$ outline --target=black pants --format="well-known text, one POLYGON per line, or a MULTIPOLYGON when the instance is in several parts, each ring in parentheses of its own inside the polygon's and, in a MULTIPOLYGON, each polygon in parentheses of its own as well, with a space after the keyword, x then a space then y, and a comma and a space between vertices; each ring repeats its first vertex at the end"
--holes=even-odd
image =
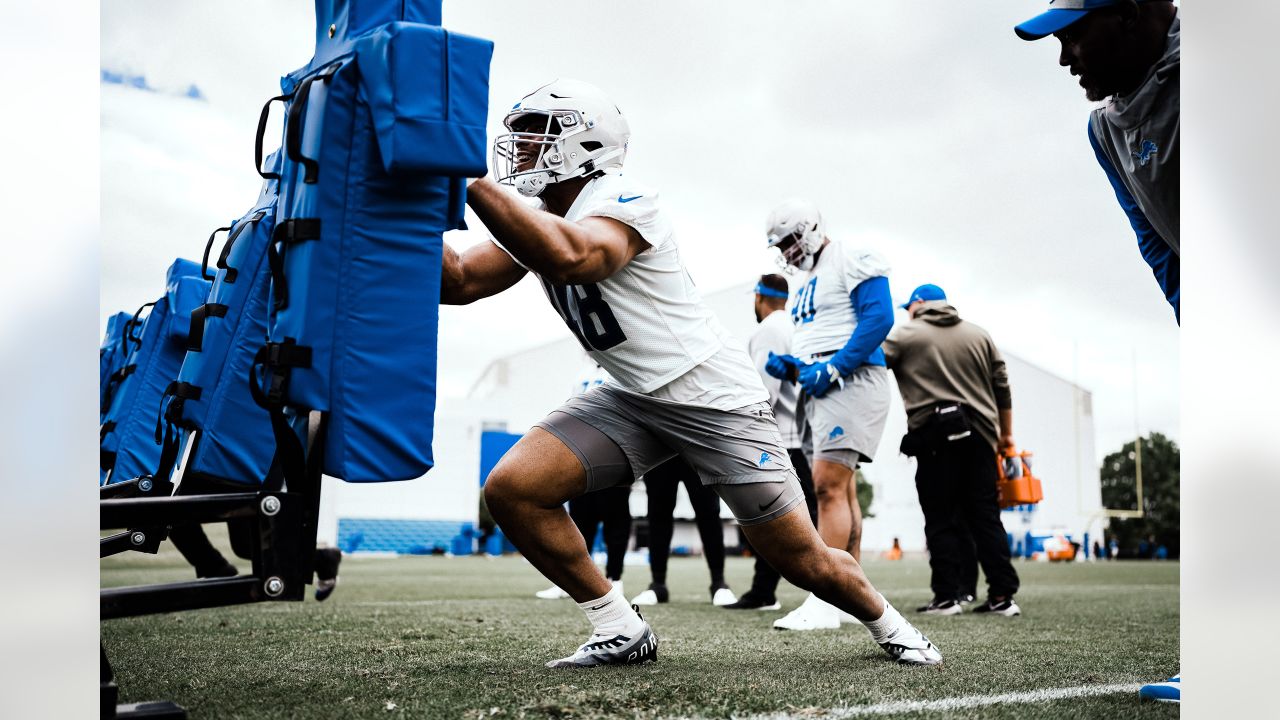
POLYGON ((916 485, 925 520, 925 531, 930 557, 932 590, 936 599, 953 599, 975 588, 977 576, 972 564, 975 555, 987 579, 989 595, 1008 596, 1018 591, 1019 579, 1011 563, 1006 533, 1000 519, 997 490, 997 475, 993 448, 975 434, 960 441, 934 443, 917 455, 916 485))
POLYGON ((630 485, 623 485, 585 494, 569 501, 569 514, 585 540, 590 551, 593 545, 598 526, 602 524, 607 555, 606 574, 610 580, 618 580, 622 578, 624 558, 630 541, 632 519, 629 508, 630 485))
MULTIPOLYGON (((234 574, 234 568, 210 542, 201 524, 171 527, 169 539, 195 570, 197 578, 218 577, 234 574)), ((252 525, 250 520, 228 520, 229 539, 234 553, 242 559, 251 559, 253 547, 252 525)), ((313 567, 317 577, 322 580, 336 577, 341 554, 335 549, 317 548, 313 560, 313 567)))
MULTIPOLYGON (((810 467, 804 454, 800 449, 789 449, 788 453, 794 466, 801 486, 810 518, 816 528, 817 522, 817 498, 810 467)), ((756 558, 751 593, 762 598, 775 598, 777 587, 781 578, 780 574, 752 548, 751 549, 756 558)), ((749 541, 746 541, 749 548, 749 541)))
POLYGON ((696 471, 678 456, 654 468, 644 475, 648 502, 649 542, 652 583, 662 585, 666 583, 667 565, 674 528, 673 514, 676 504, 678 484, 684 483, 695 514, 695 521, 703 546, 703 552, 710 572, 712 588, 723 586, 725 550, 720 512, 720 498, 714 490, 702 484, 696 471))

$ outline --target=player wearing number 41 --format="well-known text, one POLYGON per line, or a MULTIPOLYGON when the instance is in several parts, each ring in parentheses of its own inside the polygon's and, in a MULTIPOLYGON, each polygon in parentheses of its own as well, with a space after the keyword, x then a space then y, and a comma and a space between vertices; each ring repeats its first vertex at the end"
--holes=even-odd
MULTIPOLYGON (((887 278, 888 264, 880 255, 828 238, 817 206, 802 200, 788 200, 771 211, 766 228, 769 247, 777 248, 779 264, 789 273, 804 273, 789 305, 794 326, 790 354, 770 356, 765 368, 769 375, 798 383, 801 391, 795 414, 804 452, 810 461, 818 502, 818 527, 825 543, 833 548, 846 549, 860 561, 861 513, 856 499, 855 472, 860 462, 870 462, 880 441, 888 413, 891 392, 881 346, 893 325, 893 306, 887 278)), ((802 605, 774 623, 775 628, 787 630, 832 629, 851 619, 812 594, 802 605)))
POLYGON ((467 202, 494 237, 459 254, 446 247, 441 301, 461 305, 511 288, 527 271, 536 274, 566 325, 615 380, 573 398, 530 430, 499 462, 485 482, 485 498, 493 517, 527 560, 580 604, 593 628, 590 638, 567 657, 549 662, 548 667, 583 667, 656 661, 658 636, 596 567, 562 504, 579 494, 627 483, 678 453, 729 505, 753 545, 789 580, 860 618, 890 657, 909 664, 941 663, 941 653, 876 591, 848 552, 825 547, 802 507, 803 496, 768 403, 768 395, 743 346, 726 333, 702 301, 681 260, 672 227, 654 192, 621 173, 631 131, 620 110, 597 88, 579 81, 561 80, 539 88, 516 104, 503 120, 510 132, 495 138, 495 181, 480 178, 469 186, 467 202), (515 198, 501 183, 541 202, 536 209, 515 198))

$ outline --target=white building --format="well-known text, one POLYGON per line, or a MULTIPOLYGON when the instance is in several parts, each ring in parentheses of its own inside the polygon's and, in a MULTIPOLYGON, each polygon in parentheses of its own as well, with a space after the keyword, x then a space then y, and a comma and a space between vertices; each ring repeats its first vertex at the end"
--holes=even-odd
MULTIPOLYGON (((353 519, 379 519, 447 521, 449 527, 476 521, 481 471, 491 466, 495 456, 482 463, 482 445, 497 455, 513 438, 500 431, 521 434, 570 396, 574 382, 590 367, 578 342, 566 331, 560 339, 513 353, 489 364, 472 388, 465 403, 442 401, 436 415, 435 468, 424 478, 412 482, 352 485, 326 478, 320 522, 320 539, 331 543, 339 541, 339 522, 345 519, 348 540, 353 519)), ((1095 456, 1090 392, 1005 352, 1013 394, 1015 435, 1021 449, 1032 450, 1035 475, 1043 481, 1044 500, 1030 512, 1006 511, 1002 515, 1007 529, 1018 542, 1028 533, 1062 532, 1080 541, 1087 532, 1092 541, 1102 529, 1099 471, 1095 456)), ((870 517, 864 522, 863 549, 870 553, 889 548, 896 536, 905 552, 924 551, 923 520, 914 485, 914 460, 898 454, 897 447, 906 429, 906 415, 895 385, 888 423, 875 461, 862 469, 865 477, 876 489, 870 517)), ((704 300, 732 333, 744 341, 755 330, 751 282, 708 294, 704 300)), ((701 547, 691 525, 678 528, 674 544, 701 547)), ((642 484, 632 495, 633 516, 646 514, 642 484)), ((682 489, 676 517, 693 517, 682 489)), ((727 522, 727 538, 734 532, 727 522)), ((732 517, 722 506, 722 517, 732 517)))

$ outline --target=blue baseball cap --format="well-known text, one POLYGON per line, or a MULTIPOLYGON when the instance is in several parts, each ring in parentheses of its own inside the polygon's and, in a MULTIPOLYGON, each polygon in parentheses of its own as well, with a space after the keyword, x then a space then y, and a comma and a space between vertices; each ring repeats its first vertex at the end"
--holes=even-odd
POLYGON ((1037 40, 1057 32, 1076 22, 1093 10, 1117 4, 1121 0, 1050 0, 1048 10, 1018 25, 1014 29, 1016 34, 1024 40, 1030 41, 1037 40))
POLYGON ((913 303, 919 301, 946 300, 945 292, 939 286, 932 284, 925 284, 916 288, 912 293, 909 299, 899 307, 906 309, 913 303))

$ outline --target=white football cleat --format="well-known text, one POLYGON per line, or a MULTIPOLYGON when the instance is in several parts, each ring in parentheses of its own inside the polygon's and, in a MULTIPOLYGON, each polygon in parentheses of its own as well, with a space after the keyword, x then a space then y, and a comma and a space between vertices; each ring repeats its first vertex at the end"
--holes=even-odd
POLYGON ((543 599, 553 600, 567 598, 570 596, 555 584, 547 589, 539 591, 535 593, 536 597, 543 599))
POLYGON ((581 668, 605 665, 624 665, 656 662, 658 639, 647 622, 643 622, 643 631, 635 638, 620 634, 612 636, 593 635, 570 656, 546 663, 546 668, 581 668))
POLYGON ((715 606, 725 606, 737 602, 738 598, 730 588, 722 587, 715 590, 712 596, 712 604, 715 606))
POLYGON ((899 663, 914 665, 935 665, 942 663, 942 656, 939 649, 930 642, 927 637, 911 624, 905 621, 883 642, 879 643, 883 650, 899 663))
POLYGON ((774 629, 789 630, 802 630, 837 629, 841 626, 837 609, 811 594, 801 605, 786 615, 773 622, 774 629))

